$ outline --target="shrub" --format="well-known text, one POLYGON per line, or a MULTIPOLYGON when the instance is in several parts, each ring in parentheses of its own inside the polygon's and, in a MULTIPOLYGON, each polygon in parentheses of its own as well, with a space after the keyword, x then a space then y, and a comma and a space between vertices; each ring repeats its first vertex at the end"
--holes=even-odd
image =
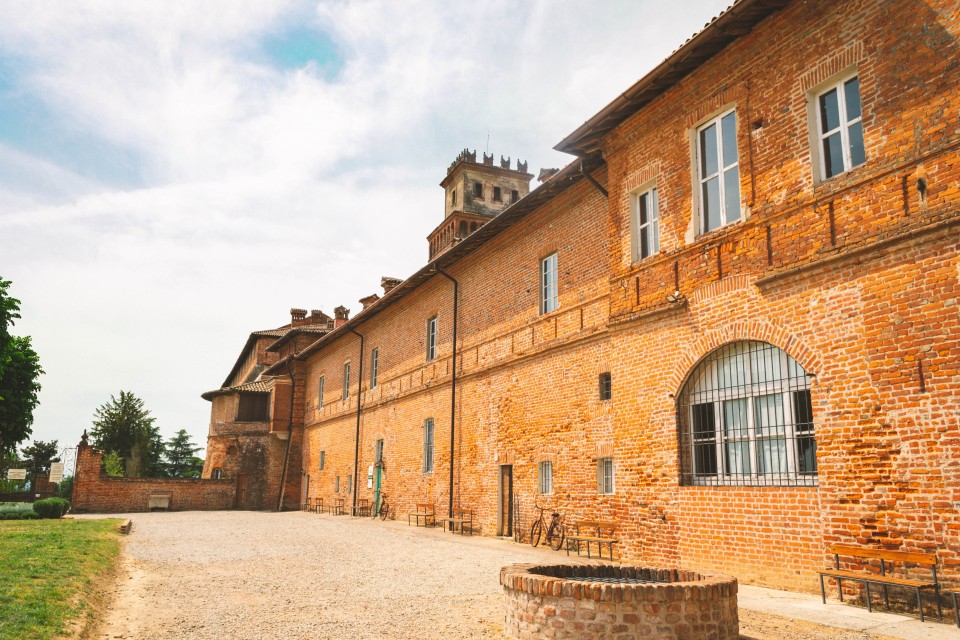
POLYGON ((41 518, 59 518, 63 516, 69 508, 70 504, 67 500, 60 498, 53 497, 35 501, 33 504, 33 509, 41 518))
POLYGON ((33 513, 33 509, 31 504, 22 502, 18 503, 14 502, 5 502, 0 504, 0 519, 20 519, 20 515, 23 513, 33 513))

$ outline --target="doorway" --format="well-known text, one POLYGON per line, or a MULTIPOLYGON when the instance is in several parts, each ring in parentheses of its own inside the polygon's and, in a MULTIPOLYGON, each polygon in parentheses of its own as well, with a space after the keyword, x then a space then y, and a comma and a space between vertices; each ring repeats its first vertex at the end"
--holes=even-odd
POLYGON ((236 480, 236 489, 234 505, 234 509, 243 509, 247 508, 246 497, 247 499, 248 483, 248 478, 247 474, 238 474, 236 480))
POLYGON ((512 477, 513 465, 500 465, 499 470, 498 495, 497 526, 498 535, 504 537, 513 537, 513 482, 512 477))

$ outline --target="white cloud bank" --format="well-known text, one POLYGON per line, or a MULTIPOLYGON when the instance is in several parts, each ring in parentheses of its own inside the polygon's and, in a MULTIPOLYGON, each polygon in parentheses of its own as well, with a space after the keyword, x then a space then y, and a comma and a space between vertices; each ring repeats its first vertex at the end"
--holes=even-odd
POLYGON ((52 131, 84 141, 86 156, 135 163, 126 182, 97 171, 96 161, 79 172, 67 146, 59 155, 37 154, 0 138, 0 276, 13 280, 13 294, 23 301, 23 318, 14 331, 32 336, 46 372, 33 437, 74 444, 98 405, 123 388, 143 397, 167 436, 183 426, 204 443, 209 406, 198 394, 221 384, 249 331, 283 324, 290 306, 331 309, 377 290, 380 275, 408 276, 426 260, 426 235, 442 218, 441 178, 462 147, 484 148, 489 134, 491 152, 530 161, 531 171, 569 161, 550 147, 660 61, 724 7, 721 1, 692 3, 535 1, 470 3, 365 1, 349 2, 80 2, 63 5, 25 1, 0 4, 0 62, 17 71, 16 91, 52 117, 52 131), (340 65, 322 61, 294 69, 272 66, 260 46, 292 28, 314 28, 334 46, 340 65))

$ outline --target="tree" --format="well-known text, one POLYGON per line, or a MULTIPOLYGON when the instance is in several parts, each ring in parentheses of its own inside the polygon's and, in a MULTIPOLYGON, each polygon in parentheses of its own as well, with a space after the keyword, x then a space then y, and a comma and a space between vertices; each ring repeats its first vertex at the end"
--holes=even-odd
POLYGON ((169 477, 180 478, 198 478, 201 474, 204 460, 195 455, 201 448, 193 443, 190 436, 185 429, 180 429, 177 434, 168 440, 165 446, 166 472, 169 477))
POLYGON ((49 474, 51 462, 59 462, 58 454, 60 449, 57 440, 47 442, 36 440, 30 446, 24 447, 21 451, 21 459, 27 471, 27 476, 32 482, 37 475, 42 475, 49 474))
POLYGON ((11 282, 0 279, 0 452, 11 452, 32 433, 33 412, 37 405, 40 386, 37 380, 43 372, 39 364, 39 359, 32 347, 30 337, 19 337, 9 334, 15 319, 19 319, 20 301, 7 295, 11 282))
POLYGON ((125 477, 154 477, 163 475, 162 456, 164 447, 158 427, 154 426, 155 420, 144 407, 144 401, 130 392, 120 390, 119 398, 112 395, 110 401, 99 407, 96 411, 90 434, 93 445, 104 452, 116 452, 122 460, 125 477))

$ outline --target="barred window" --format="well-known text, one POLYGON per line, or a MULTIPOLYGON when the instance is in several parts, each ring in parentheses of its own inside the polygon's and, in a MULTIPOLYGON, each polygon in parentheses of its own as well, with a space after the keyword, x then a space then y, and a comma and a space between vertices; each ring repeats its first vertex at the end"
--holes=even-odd
POLYGON ((350 393, 349 389, 350 387, 350 374, 351 366, 350 362, 345 362, 343 366, 343 379, 342 396, 342 400, 348 400, 350 393))
POLYGON ((817 484, 816 446, 810 389, 810 377, 794 359, 777 347, 763 342, 749 341, 724 345, 707 356, 692 372, 681 393, 678 403, 678 419, 680 430, 681 483, 685 485, 792 486, 817 484))
POLYGON ((541 461, 538 465, 538 493, 544 495, 548 495, 553 493, 553 482, 552 461, 541 461))
POLYGON ((325 385, 325 376, 321 375, 318 382, 318 409, 323 407, 324 403, 325 385))
POLYGON ((372 348, 370 356, 370 387, 371 389, 376 387, 378 383, 379 353, 379 348, 372 348))

